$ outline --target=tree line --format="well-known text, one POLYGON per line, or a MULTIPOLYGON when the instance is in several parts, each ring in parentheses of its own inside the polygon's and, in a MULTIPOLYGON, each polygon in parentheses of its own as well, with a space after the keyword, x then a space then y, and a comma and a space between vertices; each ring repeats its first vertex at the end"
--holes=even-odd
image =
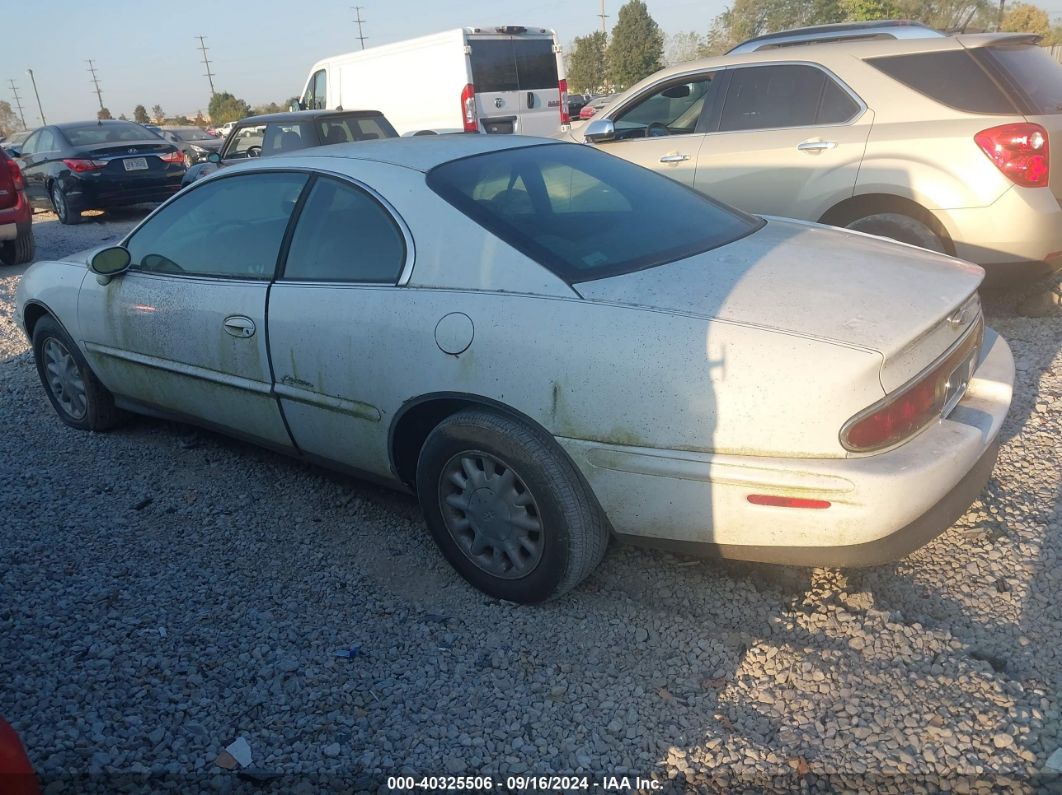
POLYGON ((736 0, 716 17, 706 32, 684 31, 666 37, 642 0, 630 0, 619 9, 612 35, 599 31, 575 38, 568 50, 567 78, 570 91, 594 93, 623 90, 665 66, 723 53, 748 38, 796 27, 856 21, 891 19, 911 19, 945 31, 987 31, 1028 32, 1042 36, 1042 44, 1062 44, 1062 25, 1052 22, 1047 12, 1031 2, 1000 4, 993 0, 736 0))

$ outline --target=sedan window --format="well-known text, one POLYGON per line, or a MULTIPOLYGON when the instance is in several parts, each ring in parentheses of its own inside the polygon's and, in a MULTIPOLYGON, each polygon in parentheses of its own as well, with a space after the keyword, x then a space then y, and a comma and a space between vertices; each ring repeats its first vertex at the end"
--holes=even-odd
POLYGON ((320 140, 325 144, 332 144, 397 137, 397 133, 382 115, 343 117, 322 119, 318 124, 320 135, 320 140))
POLYGON ((634 271, 678 260, 729 243, 759 228, 764 222, 714 201, 666 177, 588 147, 563 144, 506 149, 449 162, 428 172, 428 185, 444 199, 504 241, 572 283, 634 271))
POLYGON ((407 257, 404 237, 390 213, 366 192, 351 185, 327 178, 321 178, 314 185, 302 211, 290 247, 284 271, 284 279, 308 281, 338 281, 368 283, 396 283, 407 257))
POLYGON ((186 193, 164 207, 135 232, 127 244, 133 268, 158 273, 257 279, 270 279, 274 273, 281 245, 292 211, 307 180, 306 175, 295 173, 260 173, 222 178, 210 181, 186 193))

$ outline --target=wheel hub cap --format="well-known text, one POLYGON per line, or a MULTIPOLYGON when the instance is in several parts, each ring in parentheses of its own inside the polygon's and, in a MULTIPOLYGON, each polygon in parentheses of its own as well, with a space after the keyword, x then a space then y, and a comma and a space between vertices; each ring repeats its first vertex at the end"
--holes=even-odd
POLYGON ((544 543, 540 514, 534 498, 516 471, 494 456, 478 451, 469 451, 455 456, 444 466, 440 478, 440 505, 446 527, 461 551, 479 568, 494 576, 505 579, 518 579, 531 573, 541 560, 544 543))
POLYGON ((87 411, 86 388, 76 362, 63 343, 56 339, 50 337, 44 344, 45 373, 49 388, 62 409, 73 419, 78 420, 85 417, 87 411))

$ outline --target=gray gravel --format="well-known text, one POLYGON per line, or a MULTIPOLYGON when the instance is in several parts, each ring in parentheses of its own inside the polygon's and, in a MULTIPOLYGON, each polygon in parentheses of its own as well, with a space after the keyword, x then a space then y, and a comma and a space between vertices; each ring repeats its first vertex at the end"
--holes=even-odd
MULTIPOLYGON (((205 432, 142 418, 106 435, 77 433, 57 421, 40 387, 25 344, 8 319, 17 271, 0 271, 0 391, 5 439, 0 475, 0 712, 16 727, 50 789, 222 789, 246 785, 214 760, 237 736, 247 738, 257 771, 289 776, 273 786, 307 792, 326 787, 375 789, 388 774, 634 774, 700 790, 841 789, 906 792, 940 785, 957 792, 1028 788, 1062 738, 1058 720, 1062 690, 1061 610, 1062 318, 993 317, 1016 352, 1020 380, 995 476, 983 498, 944 536, 901 563, 848 574, 691 560, 614 545, 598 572, 573 593, 540 608, 517 607, 486 598, 459 580, 433 548, 412 500, 205 432)), ((134 219, 107 220, 70 230, 38 217, 40 257, 115 239, 134 219)))

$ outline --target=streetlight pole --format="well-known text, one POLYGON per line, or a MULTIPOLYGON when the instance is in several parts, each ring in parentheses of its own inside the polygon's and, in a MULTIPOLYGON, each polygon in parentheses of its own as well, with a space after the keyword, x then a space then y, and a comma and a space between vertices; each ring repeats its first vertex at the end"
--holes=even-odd
POLYGON ((43 125, 47 124, 41 103, 34 76, 33 70, 28 67, 27 72, 31 80, 38 106, 40 117, 43 125))

